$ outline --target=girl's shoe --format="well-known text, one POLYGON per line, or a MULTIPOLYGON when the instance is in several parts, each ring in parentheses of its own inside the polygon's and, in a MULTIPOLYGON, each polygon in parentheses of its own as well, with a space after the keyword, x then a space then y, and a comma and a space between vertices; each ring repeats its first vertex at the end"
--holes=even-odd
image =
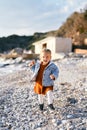
POLYGON ((54 104, 49 104, 48 106, 51 110, 55 110, 54 106, 52 105, 54 104))
POLYGON ((44 104, 39 104, 39 108, 42 112, 43 110, 44 104))

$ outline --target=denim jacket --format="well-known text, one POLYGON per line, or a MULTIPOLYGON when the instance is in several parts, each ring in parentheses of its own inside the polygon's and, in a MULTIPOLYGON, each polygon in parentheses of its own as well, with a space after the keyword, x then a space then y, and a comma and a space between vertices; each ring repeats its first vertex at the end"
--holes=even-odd
MULTIPOLYGON (((51 61, 50 61, 48 65, 46 67, 43 73, 42 84, 42 86, 46 87, 47 86, 53 86, 54 84, 54 79, 53 81, 50 77, 51 74, 54 75, 55 79, 57 79, 59 72, 59 70, 57 66, 51 61)), ((35 65, 32 66, 31 69, 33 71, 33 75, 31 81, 35 81, 38 74, 39 68, 40 70, 40 65, 41 63, 40 62, 36 62, 35 65)))

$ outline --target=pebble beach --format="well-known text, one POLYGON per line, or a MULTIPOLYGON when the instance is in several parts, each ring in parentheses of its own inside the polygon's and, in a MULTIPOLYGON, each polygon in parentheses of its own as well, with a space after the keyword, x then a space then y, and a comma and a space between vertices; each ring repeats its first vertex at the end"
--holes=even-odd
POLYGON ((38 105, 38 100, 37 96, 34 92, 33 90, 34 86, 34 83, 29 80, 31 80, 32 72, 31 72, 29 67, 28 66, 29 60, 25 61, 19 62, 10 59, 8 63, 6 59, 0 66, 0 130, 52 130, 87 130, 87 56, 78 55, 78 56, 71 54, 73 55, 63 57, 62 59, 56 60, 54 61, 57 66, 58 66, 59 70, 59 76, 57 80, 56 81, 55 80, 53 93, 54 97, 54 103, 55 109, 54 111, 50 111, 47 104, 47 99, 45 95, 44 100, 44 108, 43 112, 40 111, 38 105))

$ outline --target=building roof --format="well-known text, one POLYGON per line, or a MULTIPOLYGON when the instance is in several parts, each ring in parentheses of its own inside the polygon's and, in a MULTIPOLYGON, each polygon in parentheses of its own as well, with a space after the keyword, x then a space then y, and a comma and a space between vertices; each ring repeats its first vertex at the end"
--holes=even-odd
POLYGON ((61 39, 70 39, 72 38, 68 38, 58 37, 50 36, 48 37, 47 37, 43 39, 33 43, 31 44, 34 45, 44 43, 51 39, 58 39, 56 38, 61 39))

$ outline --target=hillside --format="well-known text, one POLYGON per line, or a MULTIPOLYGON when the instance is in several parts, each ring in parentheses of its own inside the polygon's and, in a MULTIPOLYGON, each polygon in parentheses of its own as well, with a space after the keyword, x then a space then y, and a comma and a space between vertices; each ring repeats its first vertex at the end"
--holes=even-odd
POLYGON ((30 36, 23 36, 13 35, 6 37, 4 37, 0 38, 0 52, 5 52, 3 51, 8 52, 10 50, 12 50, 14 48, 18 48, 19 47, 25 49, 31 49, 31 44, 36 41, 40 39, 40 38, 44 38, 44 35, 46 34, 40 33, 35 33, 34 35, 30 36))
POLYGON ((80 12, 82 13, 75 12, 68 18, 67 19, 65 23, 63 23, 63 24, 58 30, 49 32, 49 35, 52 35, 60 37, 67 37, 72 38, 73 49, 76 48, 78 48, 87 49, 87 43, 83 42, 85 41, 83 40, 87 38, 87 10, 84 11, 86 12, 80 12))
POLYGON ((0 52, 8 51, 14 48, 19 47, 25 49, 30 49, 32 48, 33 50, 32 43, 42 39, 48 36, 53 36, 64 37, 68 37, 72 38, 73 50, 76 48, 80 48, 87 49, 87 43, 84 42, 84 39, 87 38, 87 9, 85 10, 84 11, 79 13, 80 12, 75 12, 69 17, 67 19, 59 29, 52 31, 51 31, 44 33, 39 33, 37 32, 33 34, 35 35, 29 36, 23 36, 13 35, 6 37, 4 37, 0 38, 0 52))

